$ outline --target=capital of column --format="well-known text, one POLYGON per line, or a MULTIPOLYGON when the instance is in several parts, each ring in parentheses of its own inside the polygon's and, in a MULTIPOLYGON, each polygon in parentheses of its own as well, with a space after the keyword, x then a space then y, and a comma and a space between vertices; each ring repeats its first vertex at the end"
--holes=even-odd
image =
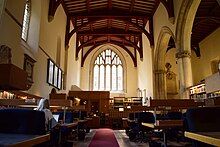
POLYGON ((165 74, 167 72, 164 70, 154 70, 154 73, 157 74, 165 74))
POLYGON ((186 50, 182 51, 181 51, 177 53, 176 52, 176 57, 177 59, 181 58, 188 57, 190 58, 191 56, 191 52, 186 50))

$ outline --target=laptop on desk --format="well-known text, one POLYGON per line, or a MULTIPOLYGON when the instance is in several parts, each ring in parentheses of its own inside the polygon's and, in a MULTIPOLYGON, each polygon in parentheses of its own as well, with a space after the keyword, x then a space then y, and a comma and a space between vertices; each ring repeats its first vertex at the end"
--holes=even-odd
POLYGON ((53 118, 51 122, 51 128, 55 127, 58 123, 59 121, 59 114, 53 114, 53 118))
POLYGON ((59 120, 59 114, 53 114, 53 116, 57 123, 59 120))

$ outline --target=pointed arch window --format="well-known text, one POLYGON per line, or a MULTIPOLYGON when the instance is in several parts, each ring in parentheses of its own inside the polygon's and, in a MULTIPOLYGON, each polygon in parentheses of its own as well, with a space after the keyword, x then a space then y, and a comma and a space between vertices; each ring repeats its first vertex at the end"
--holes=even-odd
POLYGON ((24 13, 23 21, 22 28, 22 35, 21 36, 24 41, 27 41, 28 32, 29 28, 30 20, 31 4, 30 0, 26 0, 25 8, 24 13))
POLYGON ((123 65, 121 60, 119 56, 113 51, 109 49, 108 49, 106 50, 105 50, 98 55, 95 60, 93 70, 93 90, 99 90, 118 91, 123 91, 124 88, 123 83, 123 75, 124 77, 123 70, 123 65))

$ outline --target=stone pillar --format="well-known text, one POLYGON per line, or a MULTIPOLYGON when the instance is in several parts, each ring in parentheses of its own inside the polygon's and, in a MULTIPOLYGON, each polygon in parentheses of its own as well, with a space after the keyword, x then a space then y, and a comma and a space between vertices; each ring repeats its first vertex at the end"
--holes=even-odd
POLYGON ((166 77, 166 73, 165 70, 154 70, 155 85, 154 90, 155 88, 155 95, 154 99, 167 99, 167 95, 166 84, 166 79, 165 81, 166 77))
POLYGON ((192 75, 191 58, 191 53, 189 51, 185 50, 186 51, 181 51, 176 54, 177 61, 178 65, 179 77, 179 88, 180 98, 189 98, 189 91, 190 90, 186 89, 193 85, 192 75))

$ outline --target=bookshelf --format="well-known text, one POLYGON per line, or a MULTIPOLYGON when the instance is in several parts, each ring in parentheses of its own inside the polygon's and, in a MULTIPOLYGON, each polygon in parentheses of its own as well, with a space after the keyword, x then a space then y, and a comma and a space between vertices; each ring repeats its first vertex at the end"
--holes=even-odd
POLYGON ((142 97, 114 97, 113 100, 110 100, 110 103, 114 109, 123 108, 128 108, 132 106, 142 106, 142 97))
POLYGON ((202 100, 206 98, 206 87, 205 83, 201 83, 201 84, 196 85, 189 88, 190 90, 190 98, 193 99, 197 100, 198 101, 202 100))

